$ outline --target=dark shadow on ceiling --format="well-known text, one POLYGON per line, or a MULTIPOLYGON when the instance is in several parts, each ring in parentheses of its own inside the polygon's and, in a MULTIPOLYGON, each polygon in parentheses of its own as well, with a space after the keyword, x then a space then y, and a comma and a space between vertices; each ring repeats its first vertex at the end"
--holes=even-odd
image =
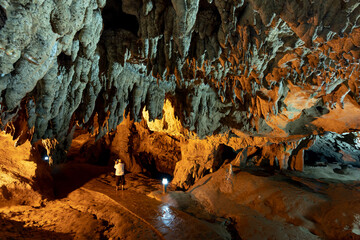
POLYGON ((7 19, 6 12, 4 8, 0 6, 0 29, 1 29, 3 28, 5 24, 7 19))
POLYGON ((73 63, 71 59, 71 56, 66 55, 63 51, 57 58, 57 63, 58 61, 59 66, 61 66, 65 67, 67 71, 69 71, 71 67, 72 65, 73 67, 73 63))
POLYGON ((104 25, 104 30, 110 29, 114 30, 119 29, 123 29, 127 30, 131 32, 135 35, 137 36, 137 33, 139 29, 139 24, 136 16, 124 13, 122 9, 122 0, 108 0, 107 3, 102 12, 102 14, 104 25))

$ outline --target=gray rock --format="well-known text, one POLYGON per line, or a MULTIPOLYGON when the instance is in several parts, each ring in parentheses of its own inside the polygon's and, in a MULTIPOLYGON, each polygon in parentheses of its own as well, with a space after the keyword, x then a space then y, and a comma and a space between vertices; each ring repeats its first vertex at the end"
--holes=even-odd
POLYGON ((360 48, 359 35, 359 19, 360 5, 355 1, 267 1, 252 0, 204 1, 164 0, 122 1, 121 5, 111 0, 21 1, 1 1, 0 60, 1 123, 3 128, 22 114, 28 116, 28 128, 34 131, 27 137, 34 141, 47 138, 62 142, 76 123, 96 134, 98 138, 111 131, 122 121, 124 112, 136 121, 141 121, 144 107, 149 111, 150 119, 161 118, 164 98, 171 99, 177 115, 184 126, 202 138, 217 133, 226 133, 233 128, 251 136, 289 137, 293 135, 302 137, 329 131, 341 133, 359 129, 360 125, 348 118, 337 118, 338 114, 352 115, 355 120, 360 115, 356 110, 360 101, 358 86, 360 48), (330 118, 336 120, 338 124, 332 125, 325 121, 330 118))

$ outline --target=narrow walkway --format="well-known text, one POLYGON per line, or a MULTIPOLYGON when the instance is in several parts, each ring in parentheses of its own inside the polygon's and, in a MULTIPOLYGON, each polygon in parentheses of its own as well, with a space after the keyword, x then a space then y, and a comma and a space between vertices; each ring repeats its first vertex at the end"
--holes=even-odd
POLYGON ((131 190, 117 191, 111 186, 97 179, 93 179, 84 185, 83 188, 93 191, 96 191, 106 195, 114 200, 126 209, 146 223, 152 226, 155 232, 156 232, 160 239, 184 239, 188 240, 195 239, 219 240, 223 238, 216 233, 211 227, 211 225, 176 209, 164 203, 159 202, 156 200, 131 190))

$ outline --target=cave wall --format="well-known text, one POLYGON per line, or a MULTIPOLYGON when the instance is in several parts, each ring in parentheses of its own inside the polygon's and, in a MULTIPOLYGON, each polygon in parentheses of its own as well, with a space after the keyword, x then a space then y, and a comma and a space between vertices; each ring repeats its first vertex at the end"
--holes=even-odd
POLYGON ((167 174, 173 177, 172 184, 183 189, 187 189, 207 174, 215 172, 229 163, 242 169, 251 168, 259 168, 266 169, 272 172, 276 170, 290 170, 303 171, 306 166, 325 166, 329 163, 334 164, 334 169, 348 165, 358 168, 360 155, 359 138, 358 133, 337 134, 333 132, 328 132, 321 136, 317 135, 306 137, 298 136, 290 137, 254 137, 233 131, 229 134, 216 134, 202 139, 194 133, 181 126, 180 120, 175 116, 175 110, 169 101, 165 101, 161 119, 150 121, 147 109, 143 111, 143 119, 139 123, 132 120, 128 115, 117 128, 118 129, 95 142, 96 136, 88 133, 84 130, 76 129, 68 155, 68 160, 99 164, 113 166, 113 160, 120 158, 124 160, 127 171, 135 173, 145 173, 152 177, 158 177, 162 174, 167 174), (108 155, 103 155, 104 151, 109 151, 108 155))
MULTIPOLYGON (((2 1, 7 18, 1 30, 1 57, 2 125, 14 121, 21 111, 26 111, 27 128, 35 130, 30 137, 34 143, 37 139, 58 138, 60 142, 76 121, 92 130, 96 111, 101 135, 115 128, 121 122, 124 110, 136 121, 140 120, 142 108, 146 106, 152 119, 160 117, 165 95, 172 100, 177 115, 184 126, 202 136, 225 131, 232 127, 251 134, 268 135, 272 133, 290 135, 322 131, 326 126, 314 120, 337 111, 345 112, 354 108, 353 116, 358 115, 359 41, 359 5, 357 1, 278 1, 192 1, 138 1, 107 2, 91 0, 53 2, 49 1, 2 1), (127 24, 122 22, 127 20, 133 20, 127 24), (119 23, 110 24, 111 20, 119 23)), ((358 128, 356 121, 341 119, 352 127, 358 128)))
POLYGON ((314 136, 314 142, 311 146, 305 153, 304 160, 306 165, 315 166, 325 166, 329 164, 339 164, 345 167, 349 166, 356 167, 360 167, 360 146, 359 142, 360 140, 358 132, 355 132, 343 134, 339 134, 332 132, 328 132, 321 136, 314 136))
POLYGON ((50 173, 50 169, 48 163, 43 161, 41 155, 41 151, 31 145, 29 141, 20 146, 16 146, 16 141, 12 139, 12 136, 2 131, 0 133, 0 139, 1 143, 0 148, 0 207, 15 205, 22 205, 26 204, 38 207, 45 198, 52 199, 54 196, 52 188, 53 179, 50 173))
POLYGON ((67 161, 85 163, 90 163, 98 165, 106 165, 112 168, 116 159, 120 158, 125 162, 125 167, 128 172, 149 174, 149 176, 156 177, 160 174, 164 174, 173 175, 176 163, 181 159, 181 147, 180 138, 166 134, 165 132, 154 132, 149 129, 145 121, 138 123, 131 120, 128 115, 118 126, 116 130, 108 134, 96 141, 96 135, 87 133, 84 129, 76 129, 74 138, 67 154, 67 161))
MULTIPOLYGON (((300 139, 329 131, 340 133, 359 130, 359 104, 360 4, 355 0, 344 1, 340 0, 303 1, 287 0, 278 1, 238 0, 198 0, 194 1, 174 0, 122 0, 79 0, 53 1, 5 0, 0 2, 0 118, 2 128, 13 135, 19 146, 29 140, 33 143, 42 142, 55 165, 64 161, 76 126, 86 130, 98 140, 108 133, 119 131, 120 123, 131 124, 131 129, 124 128, 125 136, 117 136, 108 154, 123 155, 132 171, 143 171, 143 167, 125 145, 134 144, 139 153, 147 153, 147 165, 153 165, 151 158, 156 155, 161 164, 156 166, 157 170, 169 172, 180 161, 187 161, 189 168, 183 171, 196 172, 194 178, 211 169, 212 159, 208 165, 208 158, 221 143, 239 151, 244 148, 258 147, 266 156, 276 144, 291 146, 295 150, 300 139), (141 121, 146 108, 148 120, 162 119, 165 101, 171 102, 178 122, 172 128, 180 129, 179 135, 145 137, 146 130, 133 123, 141 121), (160 157, 160 148, 155 141, 162 145, 169 145, 165 152, 174 152, 160 157), (203 145, 204 151, 191 155, 191 149, 198 149, 197 144, 203 145), (195 143, 208 136, 207 143, 195 143), (139 143, 146 137, 148 145, 139 143), (125 133, 132 130, 131 139, 125 133), (176 153, 180 147, 181 157, 176 153), (266 141, 270 146, 264 147, 266 141)), ((286 168, 291 154, 287 150, 275 157, 268 157, 270 164, 277 161, 286 168)), ((299 151, 298 160, 291 160, 291 168, 300 169, 303 150, 299 151)), ((171 129, 167 121, 164 128, 171 129)), ((263 160, 253 160, 255 165, 263 160)))

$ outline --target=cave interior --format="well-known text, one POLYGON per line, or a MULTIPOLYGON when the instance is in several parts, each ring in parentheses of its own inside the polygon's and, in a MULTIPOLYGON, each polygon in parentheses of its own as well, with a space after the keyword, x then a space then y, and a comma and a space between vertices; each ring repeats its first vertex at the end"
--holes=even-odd
POLYGON ((321 0, 317 1, 271 0, 157 0, 74 0, 60 1, 0 0, 0 227, 0 239, 360 239, 360 4, 358 0, 321 0), (124 165, 123 172, 115 168, 119 158, 124 165), (118 180, 124 188, 118 190, 118 180))

